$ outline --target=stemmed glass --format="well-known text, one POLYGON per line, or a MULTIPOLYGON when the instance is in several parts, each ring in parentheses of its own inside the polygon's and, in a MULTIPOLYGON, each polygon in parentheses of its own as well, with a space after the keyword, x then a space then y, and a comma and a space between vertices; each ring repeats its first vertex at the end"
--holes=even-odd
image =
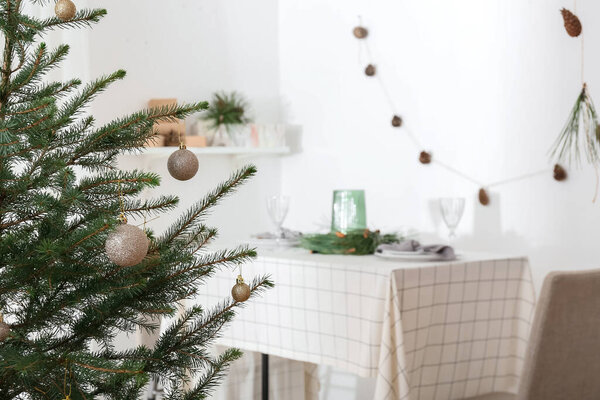
POLYGON ((456 237, 455 231, 462 217, 464 211, 465 203, 465 198, 440 198, 440 204, 441 214, 446 225, 449 230, 448 244, 450 244, 452 239, 456 237))
POLYGON ((290 200, 289 196, 279 195, 275 195, 267 198, 267 209, 270 217, 272 221, 276 227, 276 237, 277 241, 284 238, 284 235, 282 227, 283 222, 287 215, 289 208, 289 204, 290 200))

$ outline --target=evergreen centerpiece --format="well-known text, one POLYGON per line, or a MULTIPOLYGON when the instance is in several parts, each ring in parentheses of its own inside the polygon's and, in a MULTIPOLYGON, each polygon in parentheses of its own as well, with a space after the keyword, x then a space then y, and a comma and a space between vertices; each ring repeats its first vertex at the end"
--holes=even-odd
MULTIPOLYGON (((217 268, 240 265, 256 255, 253 249, 243 247, 211 253, 205 249, 218 233, 203 222, 210 209, 255 173, 253 165, 243 168, 180 216, 167 231, 159 235, 148 232, 147 255, 135 264, 111 262, 105 251, 106 240, 128 216, 145 216, 173 209, 179 200, 171 195, 149 200, 136 199, 142 190, 160 185, 158 175, 141 171, 120 171, 115 168, 118 154, 139 151, 153 134, 154 122, 178 120, 208 107, 207 103, 160 107, 141 111, 97 127, 93 117, 84 115, 85 107, 110 84, 125 77, 125 71, 118 71, 85 85, 76 79, 66 82, 49 82, 43 76, 67 56, 69 48, 65 44, 52 50, 38 40, 50 29, 84 27, 99 21, 107 12, 101 9, 85 10, 41 20, 23 13, 23 0, 8 0, 0 3, 0 29, 5 40, 0 78, 0 399, 101 399, 136 400, 153 377, 166 384, 166 399, 204 399, 241 352, 233 349, 215 357, 207 351, 222 327, 233 318, 238 302, 229 297, 212 309, 190 307, 160 335, 154 348, 140 346, 127 350, 116 350, 112 342, 118 332, 157 331, 159 318, 175 315, 178 304, 192 297, 217 268), (197 383, 182 388, 191 377, 198 378, 197 383)), ((251 298, 272 284, 266 277, 257 278, 249 284, 251 298)), ((28 0, 36 7, 54 7, 54 0, 28 0)), ((110 249, 127 250, 110 242, 110 249)))
POLYGON ((363 255, 374 254, 378 245, 383 244, 398 243, 402 238, 396 234, 381 234, 380 231, 371 231, 366 229, 364 230, 355 230, 347 233, 337 232, 322 234, 316 234, 304 235, 301 239, 301 246, 309 250, 314 253, 327 254, 356 255, 363 255))
POLYGON ((203 114, 201 118, 209 123, 209 127, 216 131, 211 145, 216 146, 226 145, 230 143, 228 139, 232 130, 251 121, 246 115, 246 111, 248 107, 246 100, 239 94, 235 92, 229 93, 219 92, 214 94, 209 107, 207 111, 203 114))

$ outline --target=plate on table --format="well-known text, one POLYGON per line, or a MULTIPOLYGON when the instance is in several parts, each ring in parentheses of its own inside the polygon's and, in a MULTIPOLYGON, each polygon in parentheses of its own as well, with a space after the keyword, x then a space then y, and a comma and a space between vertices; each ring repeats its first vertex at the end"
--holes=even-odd
MULTIPOLYGON (((411 251, 387 251, 381 253, 375 252, 374 255, 378 257, 386 259, 390 259, 410 261, 453 261, 445 259, 442 255, 434 253, 421 252, 411 251)), ((455 255, 455 259, 459 258, 459 255, 455 255)))

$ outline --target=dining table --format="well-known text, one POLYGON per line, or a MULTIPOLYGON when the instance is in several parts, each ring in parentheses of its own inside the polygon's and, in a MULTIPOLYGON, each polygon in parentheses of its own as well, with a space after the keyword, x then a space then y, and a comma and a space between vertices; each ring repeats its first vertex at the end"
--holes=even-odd
MULTIPOLYGON (((524 256, 466 252, 451 261, 423 259, 416 257, 405 259, 386 259, 372 255, 363 256, 314 254, 300 249, 259 250, 258 258, 243 267, 244 278, 248 281, 254 276, 269 275, 275 286, 239 310, 233 322, 225 328, 217 342, 219 346, 240 348, 251 355, 263 354, 292 362, 331 366, 359 376, 376 378, 374 400, 419 400, 460 399, 496 392, 516 393, 522 369, 535 306, 535 296, 528 259, 524 256)), ((209 308, 229 295, 238 272, 223 268, 201 288, 195 302, 209 308)))

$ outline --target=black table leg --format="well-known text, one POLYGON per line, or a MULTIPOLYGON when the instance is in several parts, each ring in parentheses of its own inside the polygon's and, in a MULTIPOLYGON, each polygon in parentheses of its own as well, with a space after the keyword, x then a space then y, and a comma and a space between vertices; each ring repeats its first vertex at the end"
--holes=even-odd
POLYGON ((269 396, 269 391, 268 393, 269 385, 269 355, 265 353, 261 354, 262 374, 262 400, 268 400, 269 396))

